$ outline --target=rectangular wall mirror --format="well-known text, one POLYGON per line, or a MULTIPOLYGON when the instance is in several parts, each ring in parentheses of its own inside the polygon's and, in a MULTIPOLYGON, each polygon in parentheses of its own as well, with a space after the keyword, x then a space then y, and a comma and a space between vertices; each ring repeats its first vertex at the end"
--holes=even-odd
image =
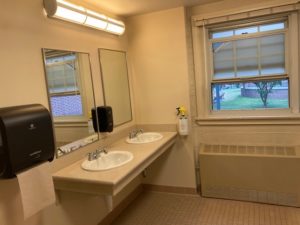
POLYGON ((127 64, 126 56, 126 52, 106 49, 99 49, 99 54, 101 69, 104 97, 105 105, 112 107, 113 113, 114 122, 114 126, 118 126, 123 124, 132 120, 132 114, 131 103, 129 82, 127 64))
POLYGON ((95 133, 92 122, 91 115, 91 109, 95 106, 95 102, 92 78, 89 55, 88 53, 75 52, 71 51, 47 49, 42 49, 43 54, 46 82, 48 90, 48 98, 54 124, 57 152, 57 157, 64 155, 78 149, 99 139, 98 133, 95 133))

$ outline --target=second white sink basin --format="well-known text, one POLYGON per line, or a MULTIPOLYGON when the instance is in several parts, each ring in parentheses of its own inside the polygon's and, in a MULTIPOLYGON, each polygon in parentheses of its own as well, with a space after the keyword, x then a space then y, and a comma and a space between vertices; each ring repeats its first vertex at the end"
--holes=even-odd
POLYGON ((91 161, 87 160, 84 161, 81 166, 84 170, 93 171, 100 171, 107 170, 121 166, 127 163, 133 159, 133 155, 131 152, 123 151, 111 151, 106 154, 102 154, 100 155, 102 156, 97 159, 91 161))
POLYGON ((127 143, 136 144, 150 143, 151 142, 157 141, 163 138, 163 135, 159 133, 153 132, 146 132, 144 133, 138 134, 136 137, 132 138, 127 138, 126 141, 127 143))

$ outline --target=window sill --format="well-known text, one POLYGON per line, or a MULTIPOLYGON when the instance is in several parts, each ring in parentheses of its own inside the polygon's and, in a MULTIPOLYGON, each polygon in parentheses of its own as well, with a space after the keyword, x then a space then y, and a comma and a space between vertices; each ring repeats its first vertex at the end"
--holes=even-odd
POLYGON ((87 121, 54 121, 54 126, 57 127, 86 127, 88 126, 87 121))
POLYGON ((266 116, 255 117, 251 116, 253 117, 221 117, 223 118, 218 117, 196 118, 195 120, 196 124, 200 125, 201 126, 209 126, 230 125, 300 125, 300 116, 272 116, 264 117, 266 116))

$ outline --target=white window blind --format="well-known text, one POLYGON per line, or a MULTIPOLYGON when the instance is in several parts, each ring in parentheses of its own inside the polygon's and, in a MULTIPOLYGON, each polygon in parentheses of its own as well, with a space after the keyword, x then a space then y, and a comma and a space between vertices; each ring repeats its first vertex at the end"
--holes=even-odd
POLYGON ((275 23, 271 23, 222 31, 210 31, 210 39, 213 55, 213 79, 224 79, 261 76, 276 75, 282 75, 286 74, 285 61, 285 34, 286 22, 277 22, 275 23))

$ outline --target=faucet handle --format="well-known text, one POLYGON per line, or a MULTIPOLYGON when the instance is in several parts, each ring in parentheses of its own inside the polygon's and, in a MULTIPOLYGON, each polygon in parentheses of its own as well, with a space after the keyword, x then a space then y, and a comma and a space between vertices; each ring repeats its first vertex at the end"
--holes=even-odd
POLYGON ((129 134, 129 139, 131 139, 135 137, 135 131, 131 131, 129 134))
POLYGON ((91 152, 87 154, 88 157, 88 161, 93 161, 95 158, 95 152, 91 152))
POLYGON ((107 150, 104 148, 100 149, 97 149, 95 153, 96 153, 97 157, 98 157, 102 154, 100 153, 104 153, 107 154, 107 150))
POLYGON ((144 132, 143 129, 138 129, 131 131, 129 134, 129 139, 133 139, 133 138, 137 137, 137 136, 140 132, 142 134, 144 132))

